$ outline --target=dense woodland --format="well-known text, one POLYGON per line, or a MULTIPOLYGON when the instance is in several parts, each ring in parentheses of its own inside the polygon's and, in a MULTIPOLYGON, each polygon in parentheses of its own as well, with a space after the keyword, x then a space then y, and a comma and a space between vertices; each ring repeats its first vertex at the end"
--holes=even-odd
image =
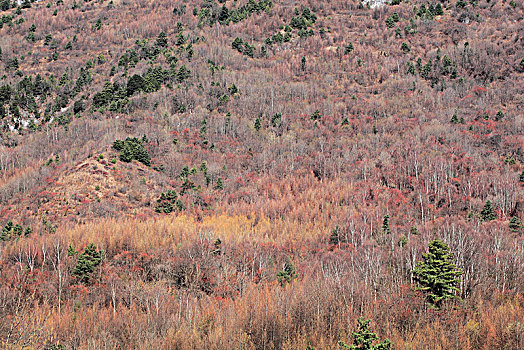
POLYGON ((329 0, 182 0, 67 0, 12 3, 0 0, 0 347, 15 349, 524 349, 524 4, 515 0, 394 0, 390 3, 329 0))

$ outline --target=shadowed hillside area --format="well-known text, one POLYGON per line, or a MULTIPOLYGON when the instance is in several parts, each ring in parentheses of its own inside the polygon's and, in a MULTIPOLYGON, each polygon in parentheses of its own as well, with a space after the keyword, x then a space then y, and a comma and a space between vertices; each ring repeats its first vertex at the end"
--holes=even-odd
POLYGON ((495 0, 290 1, 284 0, 96 0, 20 1, 0 0, 0 319, 0 348, 18 349, 524 349, 524 6, 521 1, 495 0))

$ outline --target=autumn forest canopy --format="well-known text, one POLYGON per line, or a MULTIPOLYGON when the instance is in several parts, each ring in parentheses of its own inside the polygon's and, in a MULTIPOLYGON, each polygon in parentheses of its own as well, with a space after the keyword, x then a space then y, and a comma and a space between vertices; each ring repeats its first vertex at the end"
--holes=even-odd
POLYGON ((0 348, 18 349, 524 349, 524 6, 521 1, 495 0, 306 0, 155 0, 0 0, 0 324, 0 348))

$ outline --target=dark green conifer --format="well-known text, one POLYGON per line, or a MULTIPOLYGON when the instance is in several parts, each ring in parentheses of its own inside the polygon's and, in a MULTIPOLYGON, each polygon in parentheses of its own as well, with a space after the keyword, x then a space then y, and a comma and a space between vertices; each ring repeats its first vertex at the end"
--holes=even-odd
POLYGON ((361 350, 389 350, 392 344, 387 338, 381 342, 377 344, 373 345, 374 342, 379 339, 377 335, 371 329, 368 323, 372 322, 368 319, 367 320, 361 317, 357 320, 358 324, 358 330, 352 333, 353 341, 353 345, 348 345, 341 341, 340 340, 339 345, 342 349, 361 350))
POLYGON ((522 228, 523 227, 521 222, 519 218, 517 217, 512 217, 509 222, 509 225, 508 225, 511 231, 515 232, 519 232, 522 228))
POLYGON ((491 201, 487 200, 480 214, 483 221, 491 221, 497 219, 497 217, 493 206, 491 201))
POLYGON ((427 301, 435 307, 439 308, 443 301, 454 298, 454 292, 459 291, 457 287, 460 282, 458 277, 462 275, 462 271, 455 266, 452 255, 449 251, 449 246, 440 240, 436 239, 429 243, 429 247, 428 252, 422 254, 423 260, 418 262, 413 272, 414 279, 419 285, 415 288, 425 293, 427 301))
POLYGON ((287 257, 282 270, 277 273, 277 278, 281 286, 292 281, 297 276, 296 271, 296 270, 289 257, 287 257))
POLYGON ((254 127, 256 131, 259 131, 261 128, 261 122, 260 118, 256 118, 255 122, 254 123, 254 127))
POLYGON ((90 282, 91 274, 94 272, 95 268, 99 266, 102 260, 102 252, 97 250, 95 245, 92 243, 85 248, 83 252, 79 255, 77 263, 72 273, 77 279, 80 283, 84 284, 88 284, 90 282))
POLYGON ((382 230, 383 233, 386 234, 390 234, 391 232, 390 226, 389 224, 389 220, 390 216, 389 215, 385 215, 383 219, 382 230))

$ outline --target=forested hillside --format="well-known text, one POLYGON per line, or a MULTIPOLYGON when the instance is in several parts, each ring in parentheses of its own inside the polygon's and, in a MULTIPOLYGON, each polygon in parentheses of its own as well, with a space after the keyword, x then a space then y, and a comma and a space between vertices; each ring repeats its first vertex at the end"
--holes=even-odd
POLYGON ((524 6, 521 1, 493 0, 292 1, 284 0, 75 0, 0 2, 0 319, 0 347, 20 349, 524 349, 524 6))

